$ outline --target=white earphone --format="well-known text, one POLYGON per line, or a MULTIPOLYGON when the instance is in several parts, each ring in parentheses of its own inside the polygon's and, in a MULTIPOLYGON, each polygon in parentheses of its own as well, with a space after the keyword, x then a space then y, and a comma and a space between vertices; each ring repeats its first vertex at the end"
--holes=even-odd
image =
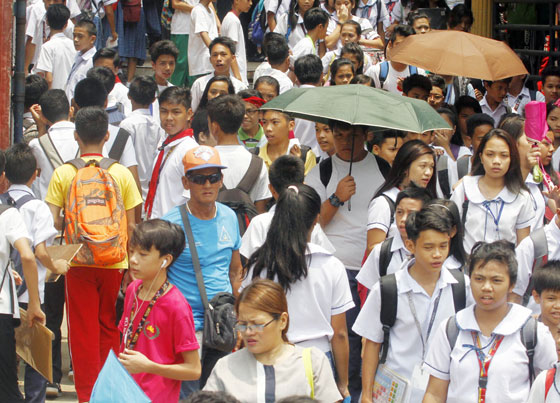
POLYGON ((163 268, 167 263, 167 259, 164 259, 162 263, 161 268, 163 268))

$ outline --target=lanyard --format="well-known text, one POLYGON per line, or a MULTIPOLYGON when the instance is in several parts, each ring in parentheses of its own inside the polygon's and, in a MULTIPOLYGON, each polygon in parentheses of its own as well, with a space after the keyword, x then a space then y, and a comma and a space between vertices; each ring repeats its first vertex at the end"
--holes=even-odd
POLYGON ((480 371, 479 375, 478 396, 478 403, 485 403, 486 394, 488 378, 488 372, 491 361, 500 345, 504 337, 503 335, 499 335, 494 337, 493 344, 489 351, 488 355, 485 355, 482 349, 478 332, 473 331, 472 333, 473 342, 477 348, 476 347, 477 358, 479 365, 480 371))
POLYGON ((516 113, 520 105, 522 99, 524 95, 522 94, 520 94, 517 99, 515 104, 512 108, 512 111, 516 113))
POLYGON ((426 349, 426 345, 428 341, 434 322, 443 289, 444 288, 440 288, 438 295, 434 303, 434 307, 431 316, 426 335, 426 340, 424 340, 421 327, 412 297, 412 292, 408 292, 407 295, 410 308, 422 343, 422 362, 424 361, 426 349))
POLYGON ((150 313, 153 307, 156 302, 167 290, 170 285, 169 281, 166 280, 162 287, 157 291, 146 309, 142 318, 135 331, 133 333, 133 322, 135 318, 135 314, 138 294, 139 294, 139 289, 137 289, 136 294, 136 300, 132 308, 130 316, 129 324, 126 331, 126 336, 124 342, 126 349, 134 349, 137 342, 139 336, 142 331, 145 324, 146 320, 150 313))
POLYGON ((307 38, 311 41, 313 48, 314 54, 317 55, 317 50, 315 44, 315 43, 312 38, 308 35, 306 35, 306 39, 307 38))

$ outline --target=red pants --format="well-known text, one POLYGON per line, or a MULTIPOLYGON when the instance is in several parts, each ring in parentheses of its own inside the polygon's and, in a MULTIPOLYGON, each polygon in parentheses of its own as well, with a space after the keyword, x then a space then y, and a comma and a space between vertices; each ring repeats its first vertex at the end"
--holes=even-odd
POLYGON ((113 349, 117 354, 119 346, 119 332, 115 324, 116 316, 115 306, 121 281, 122 275, 117 269, 111 269, 72 267, 66 275, 66 297, 70 346, 74 375, 75 388, 80 402, 89 402, 93 386, 110 350, 113 349))

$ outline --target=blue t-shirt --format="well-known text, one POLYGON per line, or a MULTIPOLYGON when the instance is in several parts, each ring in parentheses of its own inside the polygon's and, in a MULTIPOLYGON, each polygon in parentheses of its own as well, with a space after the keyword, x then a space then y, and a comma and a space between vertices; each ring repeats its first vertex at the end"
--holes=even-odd
MULTIPOLYGON (((201 220, 188 213, 203 275, 207 295, 209 302, 218 292, 232 292, 229 274, 232 252, 240 249, 241 241, 237 217, 231 208, 216 202, 217 209, 216 217, 210 220, 201 220)), ((198 288, 189 246, 187 241, 186 247, 180 256, 170 267, 168 271, 169 280, 180 290, 191 306, 196 330, 202 330, 204 321, 204 310, 198 288)), ((175 207, 166 214, 163 219, 180 225, 184 230, 179 207, 175 207)))

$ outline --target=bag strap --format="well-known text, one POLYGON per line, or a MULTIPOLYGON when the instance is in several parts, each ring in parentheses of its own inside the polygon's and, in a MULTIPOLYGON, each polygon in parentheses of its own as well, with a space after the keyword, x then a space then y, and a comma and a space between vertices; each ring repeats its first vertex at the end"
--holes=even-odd
POLYGON ((86 162, 81 158, 76 158, 74 159, 67 162, 67 163, 73 166, 78 170, 83 168, 86 166, 86 162))
POLYGON ((445 154, 439 157, 437 164, 437 171, 439 184, 441 189, 443 193, 446 198, 450 198, 451 192, 450 190, 449 179, 448 158, 445 154))
POLYGON ((310 396, 313 400, 315 396, 314 385, 314 375, 312 365, 311 352, 311 348, 305 348, 302 353, 303 363, 304 363, 305 373, 308 383, 310 387, 311 391, 310 396))
POLYGON ((387 61, 383 61, 380 65, 379 81, 380 83, 381 88, 383 88, 384 83, 388 75, 389 67, 389 65, 387 61))
POLYGON ((547 371, 545 381, 545 401, 552 386, 554 382, 554 380, 556 373, 556 369, 555 367, 548 370, 547 371))
POLYGON ((451 351, 454 349, 460 330, 457 324, 456 319, 456 315, 452 315, 454 316, 449 317, 447 321, 446 328, 446 334, 450 347, 451 351))
POLYGON ((452 290, 455 313, 465 308, 466 304, 466 287, 465 276, 462 271, 458 270, 448 270, 451 274, 458 282, 452 284, 452 290))
POLYGON ((332 175, 333 164, 332 163, 332 159, 333 158, 329 157, 328 158, 320 162, 319 166, 319 170, 320 178, 321 182, 325 188, 327 187, 332 175))
POLYGON ((200 264, 196 247, 193 234, 188 216, 186 209, 185 204, 179 206, 179 208, 188 242, 189 248, 196 277, 197 281, 197 284, 202 302, 205 310, 207 310, 209 305, 200 264))
POLYGON ((109 158, 116 160, 116 161, 120 161, 124 151, 127 142, 129 137, 130 137, 130 133, 123 128, 119 128, 116 138, 108 154, 109 158))
POLYGON ((395 209, 396 209, 395 202, 388 196, 384 194, 380 195, 385 198, 389 206, 390 210, 390 222, 389 227, 394 223, 395 209))
POLYGON ((117 161, 111 158, 102 158, 99 162, 99 166, 101 169, 108 170, 113 164, 117 163, 117 161))
POLYGON ((416 66, 409 65, 409 71, 410 75, 418 74, 418 70, 416 66))
POLYGON ((254 154, 251 154, 251 160, 248 169, 236 188, 248 194, 251 190, 255 184, 262 170, 262 166, 264 162, 261 158, 254 154))
POLYGON ((537 344, 537 319, 531 315, 521 329, 521 340, 526 349, 527 356, 529 361, 528 365, 529 371, 529 377, 531 386, 535 377, 534 362, 535 348, 537 344))
POLYGON ((55 146, 49 133, 40 136, 38 140, 41 147, 48 159, 54 170, 55 169, 64 164, 63 160, 55 146))
POLYGON ((462 223, 464 229, 465 227, 465 225, 467 214, 469 203, 469 201, 465 192, 464 200, 462 206, 462 223))
POLYGON ((381 349, 381 356, 378 363, 382 364, 385 363, 387 357, 389 342, 390 330, 396 321, 398 301, 396 278, 394 274, 391 274, 380 278, 381 305, 380 314, 380 320, 382 324, 383 334, 383 341, 381 349))
POLYGON ((392 257, 391 250, 392 245, 394 237, 392 237, 384 240, 382 244, 380 249, 379 266, 379 276, 382 277, 387 274, 387 269, 390 263, 392 257))
POLYGON ((464 155, 466 156, 463 156, 457 160, 457 165, 458 179, 462 178, 468 174, 468 167, 470 156, 468 155, 464 155))

